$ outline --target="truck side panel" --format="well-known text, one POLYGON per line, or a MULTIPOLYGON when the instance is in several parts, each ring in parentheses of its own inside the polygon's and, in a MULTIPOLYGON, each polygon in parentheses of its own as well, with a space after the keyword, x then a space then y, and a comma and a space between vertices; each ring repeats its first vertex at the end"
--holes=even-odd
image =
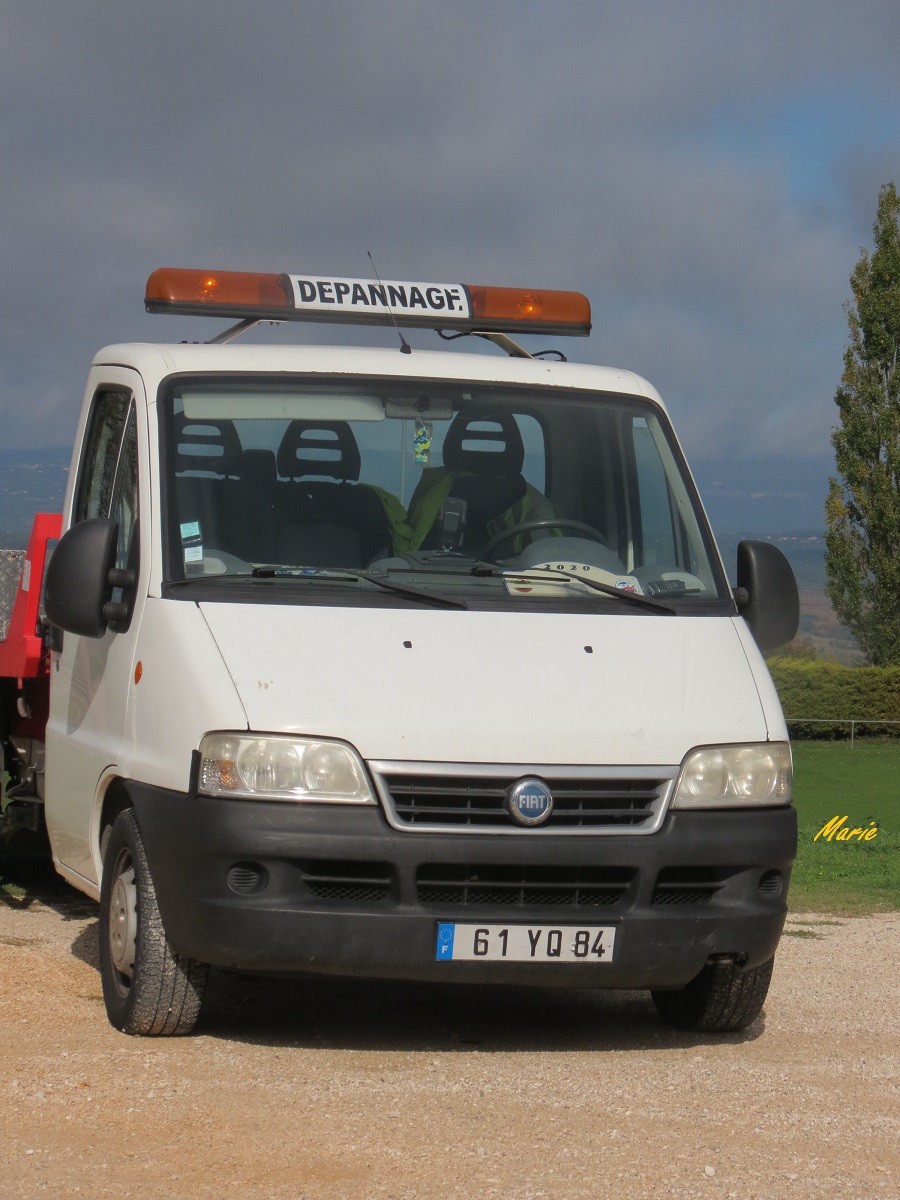
POLYGON ((119 524, 121 566, 131 564, 139 571, 134 609, 128 630, 93 638, 64 633, 60 650, 53 653, 53 676, 47 738, 46 819, 55 861, 69 880, 96 895, 97 869, 93 843, 95 803, 101 781, 117 766, 123 735, 137 639, 149 572, 151 516, 148 458, 147 410, 143 382, 136 372, 120 367, 94 368, 89 381, 89 401, 82 433, 81 467, 70 482, 66 526, 97 516, 112 516, 119 524))

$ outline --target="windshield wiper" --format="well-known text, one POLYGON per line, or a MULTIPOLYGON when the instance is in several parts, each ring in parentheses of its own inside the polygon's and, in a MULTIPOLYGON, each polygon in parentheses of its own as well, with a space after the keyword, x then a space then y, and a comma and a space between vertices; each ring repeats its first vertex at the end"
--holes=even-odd
POLYGON ((253 578, 268 578, 285 577, 333 580, 353 583, 362 580, 388 591, 436 606, 459 609, 469 609, 464 601, 404 584, 394 582, 365 571, 345 571, 338 569, 324 569, 270 566, 257 566, 250 573, 253 578))
MULTIPOLYGON (((591 578, 587 578, 575 573, 556 568, 550 569, 515 571, 511 570, 497 571, 492 568, 491 574, 524 579, 535 582, 550 578, 558 578, 579 583, 593 590, 622 601, 633 606, 640 607, 668 615, 675 615, 676 611, 669 605, 641 594, 620 589, 591 578)), ((486 569, 490 564, 478 563, 472 570, 473 574, 483 575, 488 573, 486 569)))

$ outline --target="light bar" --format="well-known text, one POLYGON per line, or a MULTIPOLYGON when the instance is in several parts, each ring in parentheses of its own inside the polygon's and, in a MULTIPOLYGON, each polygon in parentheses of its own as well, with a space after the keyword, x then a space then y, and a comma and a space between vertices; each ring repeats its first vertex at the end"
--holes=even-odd
POLYGON ((587 336, 591 327, 590 303, 578 292, 400 281, 384 281, 301 275, 206 271, 166 267, 153 272, 147 283, 145 302, 147 311, 281 321, 300 320, 446 329, 475 332, 509 332, 587 336))

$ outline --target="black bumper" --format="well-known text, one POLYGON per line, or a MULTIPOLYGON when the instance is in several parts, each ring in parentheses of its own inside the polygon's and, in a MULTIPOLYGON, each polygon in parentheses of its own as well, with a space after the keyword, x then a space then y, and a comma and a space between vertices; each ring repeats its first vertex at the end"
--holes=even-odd
POLYGON ((773 957, 784 923, 788 881, 797 846, 794 809, 670 813, 659 831, 651 835, 570 836, 528 830, 519 835, 402 833, 391 829, 378 809, 216 800, 130 785, 167 936, 177 952, 224 968, 265 973, 319 973, 400 979, 624 988, 681 987, 697 974, 711 956, 733 955, 753 967, 773 957), (570 963, 436 962, 437 925, 442 922, 617 927, 614 961, 570 963))

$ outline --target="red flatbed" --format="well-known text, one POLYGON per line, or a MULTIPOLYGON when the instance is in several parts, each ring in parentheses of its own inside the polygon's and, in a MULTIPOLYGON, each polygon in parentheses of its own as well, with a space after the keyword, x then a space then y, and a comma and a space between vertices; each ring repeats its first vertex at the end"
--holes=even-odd
POLYGON ((48 543, 60 537, 62 519, 60 514, 36 514, 11 608, 6 636, 0 643, 0 676, 23 680, 45 674, 48 669, 46 648, 39 631, 40 605, 48 543))

